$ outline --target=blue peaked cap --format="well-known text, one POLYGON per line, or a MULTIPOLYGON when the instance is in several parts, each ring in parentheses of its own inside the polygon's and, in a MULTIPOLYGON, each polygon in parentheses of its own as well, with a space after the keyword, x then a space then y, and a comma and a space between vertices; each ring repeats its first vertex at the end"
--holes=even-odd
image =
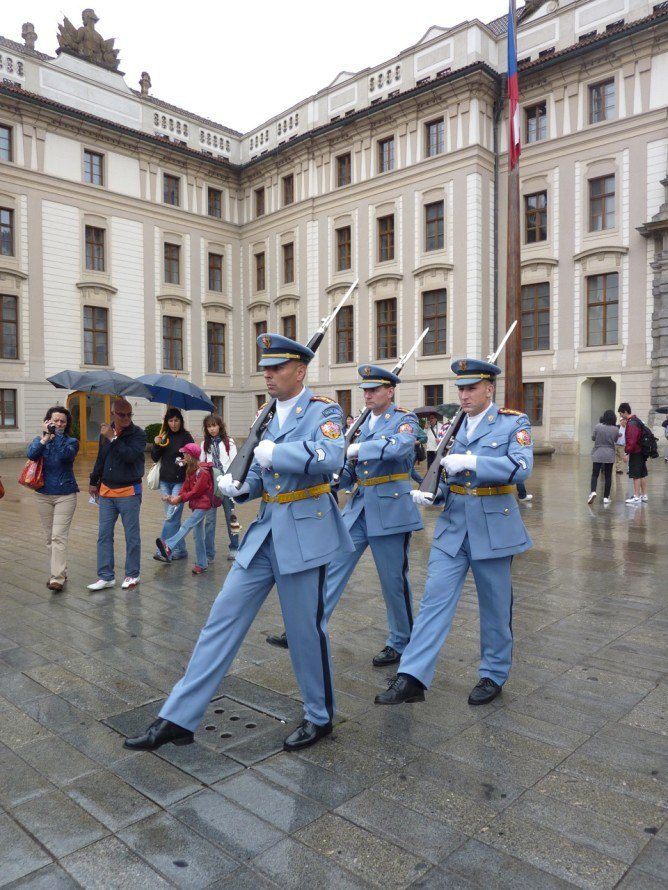
POLYGON ((376 365, 367 364, 358 366, 358 373, 361 377, 362 381, 359 385, 360 388, 365 389, 375 388, 382 385, 395 386, 400 382, 399 376, 388 370, 376 365))
POLYGON ((457 386, 473 385, 483 380, 494 383, 496 378, 501 372, 501 368, 497 365, 477 359, 462 358, 453 362, 451 368, 456 377, 455 382, 457 386))
POLYGON ((310 348, 282 335, 274 333, 266 333, 257 336, 257 344, 261 351, 261 357, 258 363, 260 367, 265 367, 278 365, 290 360, 298 360, 308 364, 315 354, 310 348))

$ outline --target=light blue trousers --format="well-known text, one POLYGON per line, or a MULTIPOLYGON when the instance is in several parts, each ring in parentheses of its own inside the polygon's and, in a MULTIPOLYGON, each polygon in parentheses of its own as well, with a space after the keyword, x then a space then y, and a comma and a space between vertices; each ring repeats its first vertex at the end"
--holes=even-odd
POLYGON ((472 560, 467 536, 456 556, 452 557, 435 547, 431 548, 425 591, 409 643, 404 651, 397 672, 410 674, 428 688, 432 682, 439 653, 448 635, 468 569, 472 568, 477 590, 480 618, 480 678, 488 677, 503 686, 508 676, 512 658, 512 603, 511 556, 485 560, 472 560))
POLYGON ((184 676, 174 687, 159 716, 193 732, 200 722, 210 701, 216 693, 261 606, 275 583, 277 587, 284 622, 290 643, 290 655, 303 700, 305 718, 321 726, 333 719, 334 709, 331 656, 324 612, 326 565, 284 576, 279 571, 270 533, 246 569, 234 562, 201 633, 184 676))
POLYGON ((202 568, 206 569, 208 565, 204 536, 204 520, 208 511, 203 509, 195 509, 190 514, 175 534, 170 538, 166 540, 166 544, 172 551, 179 552, 179 546, 192 529, 195 543, 196 557, 196 564, 202 568))

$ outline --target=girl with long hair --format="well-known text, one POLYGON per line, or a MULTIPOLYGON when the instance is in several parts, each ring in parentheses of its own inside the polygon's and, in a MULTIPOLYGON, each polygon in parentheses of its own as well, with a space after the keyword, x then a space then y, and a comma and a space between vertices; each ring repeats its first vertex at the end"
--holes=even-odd
MULTIPOLYGON (((209 414, 203 420, 203 428, 204 436, 201 448, 200 460, 210 463, 224 475, 237 453, 236 446, 233 439, 229 437, 222 417, 216 414, 209 414)), ((222 497, 222 504, 227 526, 229 541, 228 559, 234 560, 239 546, 239 528, 234 511, 234 503, 229 497, 222 497)), ((215 536, 217 516, 216 509, 211 509, 205 518, 204 534, 207 558, 210 563, 215 558, 215 536)))
MULTIPOLYGON (((186 430, 183 415, 177 407, 170 407, 166 410, 163 420, 163 432, 154 438, 150 453, 154 462, 160 461, 160 492, 165 505, 165 518, 160 536, 164 541, 174 536, 180 528, 184 504, 180 502, 175 506, 170 504, 168 498, 179 494, 185 480, 185 469, 182 464, 180 450, 186 445, 194 441, 192 435, 186 430)), ((172 559, 188 558, 184 540, 175 549, 172 559)), ((160 553, 157 549, 153 559, 161 560, 160 553)))

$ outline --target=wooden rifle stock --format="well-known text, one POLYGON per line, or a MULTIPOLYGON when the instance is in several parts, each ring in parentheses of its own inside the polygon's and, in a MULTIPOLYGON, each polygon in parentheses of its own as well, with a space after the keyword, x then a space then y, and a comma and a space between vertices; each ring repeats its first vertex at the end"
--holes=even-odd
POLYGON ((443 457, 450 448, 457 434, 463 423, 466 416, 464 411, 460 408, 437 447, 434 458, 419 487, 420 492, 431 494, 435 497, 438 491, 441 468, 440 462, 443 457))

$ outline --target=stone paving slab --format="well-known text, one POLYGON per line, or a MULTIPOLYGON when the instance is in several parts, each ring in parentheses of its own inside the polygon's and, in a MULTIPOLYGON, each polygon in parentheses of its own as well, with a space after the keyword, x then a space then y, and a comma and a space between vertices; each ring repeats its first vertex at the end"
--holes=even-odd
MULTIPOLYGON (((469 578, 425 704, 379 709, 372 701, 392 669, 376 670, 370 660, 386 640, 385 611, 372 558, 365 554, 330 624, 338 714, 333 735, 298 755, 282 752, 282 740, 303 713, 288 654, 265 645, 265 635, 283 628, 277 598, 271 593, 189 747, 166 746, 156 754, 124 750, 121 735, 144 730, 185 667, 202 624, 231 564, 218 559, 204 576, 192 578, 187 560, 166 567, 150 558, 163 517, 158 497, 147 491, 142 508, 142 584, 134 591, 86 592, 95 572, 96 514, 81 495, 71 531, 68 588, 58 596, 46 590, 47 557, 32 493, 15 485, 22 461, 2 462, 7 493, 0 508, 0 546, 13 556, 0 588, 0 885, 42 889, 187 887, 232 890, 317 887, 528 888, 658 888, 668 872, 668 606, 662 581, 668 574, 668 495, 665 465, 650 464, 650 503, 641 509, 625 507, 626 481, 614 488, 612 505, 587 508, 589 461, 559 456, 538 462, 530 487, 535 499, 520 506, 536 547, 514 561, 514 667, 502 696, 485 708, 470 708, 465 700, 476 678, 479 649, 477 596, 469 578)), ((413 535, 410 569, 418 608, 436 511, 425 511, 425 531, 413 535)), ((241 505, 239 516, 247 528, 256 506, 241 505)), ((83 460, 76 468, 84 482, 88 465, 83 460)), ((218 546, 225 555, 224 529, 220 526, 218 546)), ((123 542, 118 535, 117 558, 122 566, 123 542)))

